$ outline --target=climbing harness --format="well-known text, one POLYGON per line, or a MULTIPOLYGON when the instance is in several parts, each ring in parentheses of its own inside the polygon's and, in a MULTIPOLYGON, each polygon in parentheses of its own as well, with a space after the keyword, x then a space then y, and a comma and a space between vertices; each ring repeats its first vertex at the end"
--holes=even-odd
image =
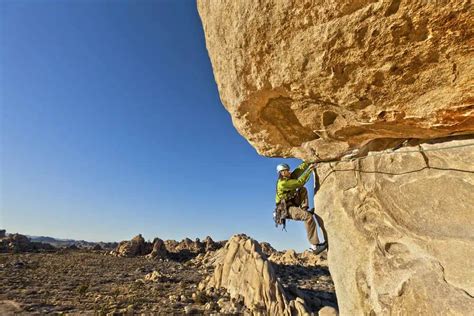
POLYGON ((289 216, 288 208, 285 199, 282 199, 276 206, 276 207, 273 213, 273 218, 275 222, 275 226, 278 228, 279 225, 283 225, 282 230, 286 230, 286 220, 289 216))
MULTIPOLYGON (((275 224, 275 228, 282 224, 282 230, 286 231, 286 219, 290 218, 288 208, 294 204, 293 199, 296 197, 297 193, 295 190, 295 193, 291 196, 286 199, 281 199, 279 203, 277 204, 275 209, 273 213, 273 217, 275 224)), ((312 169, 313 178, 314 176, 313 197, 319 188, 319 178, 316 171, 312 169)), ((277 184, 278 187, 278 181, 277 184)))

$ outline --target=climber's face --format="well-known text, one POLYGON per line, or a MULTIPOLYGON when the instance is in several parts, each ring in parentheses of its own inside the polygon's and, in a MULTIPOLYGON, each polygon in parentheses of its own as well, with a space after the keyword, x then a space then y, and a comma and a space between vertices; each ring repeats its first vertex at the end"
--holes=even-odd
POLYGON ((282 177, 287 178, 288 178, 292 175, 291 174, 290 170, 282 170, 280 173, 282 177))

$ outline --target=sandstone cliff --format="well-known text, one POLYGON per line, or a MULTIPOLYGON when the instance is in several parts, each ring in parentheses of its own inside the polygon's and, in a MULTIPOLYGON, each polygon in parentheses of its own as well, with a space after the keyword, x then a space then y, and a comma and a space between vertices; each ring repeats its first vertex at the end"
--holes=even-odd
POLYGON ((207 46, 222 102, 231 115, 236 129, 263 155, 300 158, 307 160, 336 162, 320 164, 318 171, 322 184, 314 200, 317 210, 325 220, 330 242, 329 265, 335 284, 341 314, 467 314, 474 309, 474 234, 474 180, 473 169, 474 98, 473 9, 470 1, 307 1, 214 1, 198 0, 198 8, 203 24, 207 46), (341 162, 346 155, 360 158, 341 162), (390 148, 400 148, 392 152, 380 152, 390 148))
POLYGON ((421 145, 422 152, 419 147, 404 147, 392 153, 376 154, 355 161, 324 164, 318 169, 322 184, 315 198, 316 212, 324 218, 331 246, 328 256, 330 270, 335 284, 340 309, 343 315, 355 314, 361 311, 365 313, 435 315, 445 314, 466 315, 474 310, 474 206, 473 194, 474 190, 474 140, 465 140, 421 145))
POLYGON ((310 159, 328 159, 337 158, 354 149, 379 149, 392 146, 400 139, 411 138, 428 139, 474 132, 473 78, 474 68, 472 13, 471 1, 376 1, 372 0, 344 1, 220 1, 198 0, 198 6, 206 37, 206 42, 222 102, 231 115, 236 128, 261 154, 271 156, 288 156, 310 159))

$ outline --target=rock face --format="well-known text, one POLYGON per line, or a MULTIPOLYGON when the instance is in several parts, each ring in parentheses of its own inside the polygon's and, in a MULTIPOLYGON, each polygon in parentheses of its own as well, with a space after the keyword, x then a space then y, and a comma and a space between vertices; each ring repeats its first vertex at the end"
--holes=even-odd
MULTIPOLYGON (((474 128, 474 60, 472 19, 474 11, 470 1, 401 1, 397 0, 323 1, 220 1, 198 0, 198 8, 203 24, 208 49, 221 99, 238 131, 263 155, 301 158, 310 161, 339 160, 348 154, 359 159, 319 164, 318 173, 323 185, 315 198, 316 211, 323 217, 329 236, 329 265, 335 284, 341 315, 378 314, 469 314, 474 308, 474 234, 474 204, 473 147, 450 147, 471 145, 474 128), (401 147, 394 154, 381 153, 384 149, 401 147)), ((294 260, 289 252, 282 260, 294 260)))
POLYGON ((236 299, 243 297, 245 306, 254 313, 267 313, 270 315, 290 315, 294 314, 301 315, 309 315, 304 302, 300 297, 289 302, 281 285, 278 281, 273 270, 272 264, 268 261, 259 244, 254 240, 244 235, 235 235, 228 242, 218 255, 219 259, 216 263, 214 275, 200 284, 200 289, 209 288, 226 288, 232 298, 236 299))
POLYGON ((425 152, 417 152, 417 147, 405 147, 391 154, 370 156, 354 161, 321 166, 319 172, 322 184, 315 199, 317 213, 324 217, 330 244, 329 265, 336 289, 341 314, 356 314, 360 311, 379 314, 468 314, 474 310, 474 242, 474 167, 472 163, 474 156, 474 141, 467 140, 421 146, 425 152), (452 146, 469 145, 473 146, 447 149, 452 146))
POLYGON ((236 128, 262 155, 281 156, 326 160, 340 157, 352 150, 381 149, 395 145, 400 139, 413 138, 429 139, 474 132, 474 91, 473 87, 474 67, 472 12, 471 1, 432 1, 368 0, 327 2, 323 1, 220 1, 198 0, 198 8, 204 28, 207 46, 222 102, 231 115, 236 128))

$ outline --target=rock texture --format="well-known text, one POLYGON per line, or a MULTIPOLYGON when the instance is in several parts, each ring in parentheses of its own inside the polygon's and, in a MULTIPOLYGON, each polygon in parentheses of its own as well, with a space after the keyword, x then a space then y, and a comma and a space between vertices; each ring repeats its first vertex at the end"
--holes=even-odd
MULTIPOLYGON (((268 156, 295 157, 311 161, 337 161, 319 164, 318 173, 323 185, 315 199, 316 211, 323 216, 329 236, 329 266, 335 283, 341 315, 378 314, 470 314, 474 308, 474 234, 474 204, 473 147, 447 148, 472 144, 474 129, 474 90, 473 9, 471 1, 402 1, 398 0, 320 1, 222 1, 198 0, 198 8, 204 28, 207 46, 222 102, 231 115, 235 128, 262 154, 268 156), (388 148, 400 148, 393 154, 379 154, 388 148), (359 159, 340 162, 349 156, 359 159)), ((294 260, 294 254, 288 251, 280 260, 294 260)))
POLYGON ((474 19, 471 1, 433 1, 367 0, 330 2, 326 1, 221 1, 197 0, 198 7, 205 33, 206 43, 222 102, 231 115, 236 128, 262 155, 326 160, 340 157, 353 150, 381 149, 393 146, 402 139, 411 138, 429 139, 474 132, 474 61, 472 20, 474 19))
POLYGON ((208 288, 226 288, 232 298, 237 299, 242 296, 245 306, 254 313, 267 313, 270 315, 292 315, 292 313, 299 315, 309 315, 307 308, 303 299, 298 297, 294 300, 289 301, 284 291, 282 286, 278 281, 270 261, 266 260, 266 256, 257 242, 244 235, 234 235, 221 251, 220 258, 216 263, 215 271, 213 276, 205 280, 200 286, 201 289, 208 288))
POLYGON ((321 187, 316 196, 316 212, 324 218, 330 241, 329 262, 339 301, 339 306, 342 314, 354 314, 360 311, 379 314, 450 314, 466 315, 474 311, 474 229, 474 164, 474 140, 466 140, 432 144, 424 144, 420 153, 418 147, 406 147, 385 155, 377 154, 353 161, 322 165, 320 169, 321 187), (450 148, 447 147, 470 145, 470 147, 450 148))

